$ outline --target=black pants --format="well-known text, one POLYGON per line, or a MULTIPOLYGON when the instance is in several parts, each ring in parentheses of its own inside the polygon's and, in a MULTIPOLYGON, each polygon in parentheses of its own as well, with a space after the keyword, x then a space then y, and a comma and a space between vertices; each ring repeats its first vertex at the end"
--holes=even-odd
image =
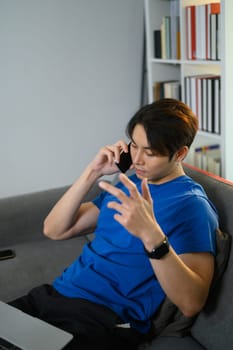
POLYGON ((83 299, 71 298, 67 298, 60 294, 50 285, 44 285, 35 288, 26 295, 9 303, 13 306, 35 317, 37 317, 49 323, 73 334, 74 338, 65 348, 65 350, 87 350, 97 348, 109 350, 120 349, 135 350, 140 343, 147 339, 146 337, 131 328, 127 328, 115 327, 119 322, 118 316, 111 310, 104 306, 95 304, 83 299))

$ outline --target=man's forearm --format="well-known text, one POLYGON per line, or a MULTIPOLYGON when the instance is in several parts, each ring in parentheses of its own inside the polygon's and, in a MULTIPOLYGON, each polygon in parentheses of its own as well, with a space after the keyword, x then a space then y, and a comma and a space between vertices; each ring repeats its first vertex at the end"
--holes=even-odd
POLYGON ((44 222, 44 234, 49 237, 52 238, 61 234, 69 229, 74 223, 77 218, 78 211, 83 199, 95 182, 96 182, 100 175, 89 166, 88 166, 81 175, 68 190, 55 205, 50 212, 46 218, 44 222))

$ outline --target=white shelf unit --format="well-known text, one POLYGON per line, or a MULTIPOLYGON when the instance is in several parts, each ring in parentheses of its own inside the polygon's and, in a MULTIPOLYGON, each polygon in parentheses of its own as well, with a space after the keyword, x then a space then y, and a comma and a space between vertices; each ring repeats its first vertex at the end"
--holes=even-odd
POLYGON ((180 31, 180 37, 181 57, 179 60, 175 59, 164 59, 154 58, 154 42, 153 31, 161 28, 162 17, 170 15, 170 10, 171 0, 144 0, 145 16, 146 45, 148 96, 149 103, 153 101, 153 86, 156 81, 175 80, 179 80, 181 84, 181 98, 184 102, 184 78, 187 76, 201 74, 216 74, 221 76, 221 131, 220 135, 199 131, 192 148, 202 145, 207 145, 215 143, 220 144, 221 150, 221 158, 222 176, 229 180, 233 181, 233 118, 233 63, 233 41, 232 37, 233 33, 233 22, 232 18, 233 10, 233 0, 221 0, 221 6, 221 61, 200 60, 188 60, 186 57, 186 37, 185 14, 185 7, 189 5, 195 5, 211 3, 220 1, 216 0, 179 0, 180 31))

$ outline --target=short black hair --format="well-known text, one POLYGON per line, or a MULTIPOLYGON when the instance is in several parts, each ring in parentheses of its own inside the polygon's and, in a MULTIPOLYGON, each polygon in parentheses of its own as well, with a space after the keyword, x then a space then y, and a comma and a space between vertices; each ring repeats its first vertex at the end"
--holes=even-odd
POLYGON ((146 105, 139 109, 133 117, 129 120, 126 130, 126 134, 131 140, 132 138, 133 131, 136 125, 140 124, 144 127, 150 148, 163 156, 167 156, 171 159, 175 153, 184 146, 190 147, 194 139, 198 129, 198 119, 190 107, 181 101, 169 98, 165 98, 147 105, 146 105))

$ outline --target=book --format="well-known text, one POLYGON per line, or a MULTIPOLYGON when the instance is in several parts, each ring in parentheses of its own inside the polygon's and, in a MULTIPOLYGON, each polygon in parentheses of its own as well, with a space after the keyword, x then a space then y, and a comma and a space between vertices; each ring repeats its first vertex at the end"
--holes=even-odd
POLYGON ((167 81, 163 82, 164 96, 166 98, 174 98, 180 100, 181 97, 180 92, 180 82, 176 80, 172 81, 167 81))
POLYGON ((162 18, 161 29, 161 57, 162 59, 166 59, 167 58, 166 55, 166 41, 165 24, 165 17, 162 18))
POLYGON ((220 76, 216 75, 207 75, 203 77, 202 90, 203 88, 202 94, 203 108, 202 112, 203 120, 203 130, 212 133, 220 133, 220 111, 219 107, 220 103, 220 76))
POLYGON ((153 95, 154 101, 156 101, 162 98, 174 98, 180 100, 181 98, 181 94, 180 81, 176 80, 170 80, 166 81, 158 81, 154 83, 153 88, 153 95))
POLYGON ((185 7, 185 11, 186 31, 186 51, 187 59, 190 60, 195 60, 196 58, 196 6, 194 5, 190 5, 185 7))
POLYGON ((191 8, 188 6, 186 6, 185 9, 185 17, 186 35, 186 57, 189 61, 190 60, 192 56, 191 51, 191 17, 191 8))
POLYGON ((204 170, 205 170, 219 176, 221 176, 221 162, 220 145, 216 144, 212 144, 214 145, 209 145, 208 147, 204 148, 203 153, 203 157, 204 165, 203 163, 204 170))
POLYGON ((207 78, 207 90, 208 98, 207 96, 208 101, 207 110, 207 131, 211 133, 215 132, 214 131, 214 92, 214 83, 215 77, 211 78, 207 78))
POLYGON ((221 98, 220 81, 220 76, 219 78, 215 79, 214 84, 215 82, 214 95, 214 133, 219 134, 220 134, 221 130, 220 125, 220 118, 221 112, 220 114, 221 108, 220 109, 221 103, 221 98))
POLYGON ((177 31, 176 35, 177 39, 177 57, 176 57, 178 60, 181 59, 181 48, 180 33, 180 17, 178 17, 177 20, 177 31))
MULTIPOLYGON (((213 23, 211 23, 211 15, 218 15, 218 17, 220 17, 221 9, 221 4, 220 2, 218 3, 210 3, 205 5, 206 7, 206 42, 207 40, 206 47, 207 45, 206 51, 207 49, 206 59, 208 59, 210 60, 214 58, 211 58, 211 47, 212 37, 211 33, 213 29, 211 29, 211 26, 215 24, 213 23)), ((218 40, 217 37, 217 33, 215 41, 216 40, 220 41, 220 37, 218 40)), ((220 26, 220 22, 219 20, 219 24, 220 26)), ((217 29, 217 25, 216 23, 216 27, 217 29)))
POLYGON ((212 74, 198 75, 188 76, 184 77, 185 97, 185 103, 190 106, 190 107, 197 116, 199 125, 199 130, 206 131, 206 132, 220 134, 220 120, 221 122, 220 109, 221 96, 220 89, 220 76, 212 74))
POLYGON ((174 0, 170 2, 170 16, 171 36, 171 58, 174 59, 179 59, 180 57, 180 37, 179 39, 180 33, 180 26, 179 7, 179 2, 178 0, 174 0))
POLYGON ((197 115, 197 99, 196 82, 196 76, 190 76, 190 93, 191 91, 190 96, 190 106, 193 112, 197 115))
POLYGON ((196 114, 198 118, 199 131, 200 129, 201 131, 203 127, 202 122, 203 118, 202 113, 202 102, 203 104, 202 97, 202 79, 201 77, 197 77, 196 80, 196 86, 197 96, 196 100, 197 106, 197 110, 196 114))
POLYGON ((209 12, 211 14, 219 14, 221 11, 221 3, 219 2, 213 2, 208 4, 209 12))
POLYGON ((207 105, 206 106, 207 99, 206 92, 207 94, 207 89, 205 85, 205 81, 203 84, 203 80, 204 80, 206 76, 204 75, 194 75, 190 76, 186 76, 184 79, 185 83, 185 102, 192 110, 195 113, 198 118, 199 130, 206 130, 207 126, 207 121, 206 117, 207 105))
POLYGON ((195 25, 196 35, 196 59, 206 59, 206 13, 206 9, 205 5, 199 5, 195 7, 195 11, 196 17, 195 15, 196 21, 195 25))
POLYGON ((220 16, 221 10, 221 3, 209 3, 207 4, 187 5, 185 8, 186 41, 186 53, 187 59, 191 60, 202 59, 210 59, 214 60, 219 59, 220 55, 221 47, 220 45, 221 41, 221 20, 220 16))
POLYGON ((216 60, 217 58, 217 15, 215 14, 210 14, 210 59, 212 60, 216 60))
POLYGON ((194 165, 204 170, 212 173, 216 175, 221 176, 221 152, 220 145, 218 144, 209 144, 211 145, 206 145, 200 146, 195 148, 193 157, 194 165))
POLYGON ((217 60, 221 60, 221 15, 220 13, 216 15, 216 21, 217 19, 216 28, 217 33, 216 38, 216 58, 217 60))
POLYGON ((190 76, 185 76, 187 77, 184 77, 185 95, 185 102, 191 109, 191 95, 190 80, 190 76))
POLYGON ((162 98, 161 83, 162 82, 158 82, 158 81, 154 83, 153 88, 153 101, 157 101, 162 98))
POLYGON ((169 59, 171 58, 171 20, 170 16, 166 16, 164 17, 165 25, 165 44, 166 58, 169 59))
POLYGON ((154 30, 154 57, 157 58, 161 58, 161 30, 154 30))

